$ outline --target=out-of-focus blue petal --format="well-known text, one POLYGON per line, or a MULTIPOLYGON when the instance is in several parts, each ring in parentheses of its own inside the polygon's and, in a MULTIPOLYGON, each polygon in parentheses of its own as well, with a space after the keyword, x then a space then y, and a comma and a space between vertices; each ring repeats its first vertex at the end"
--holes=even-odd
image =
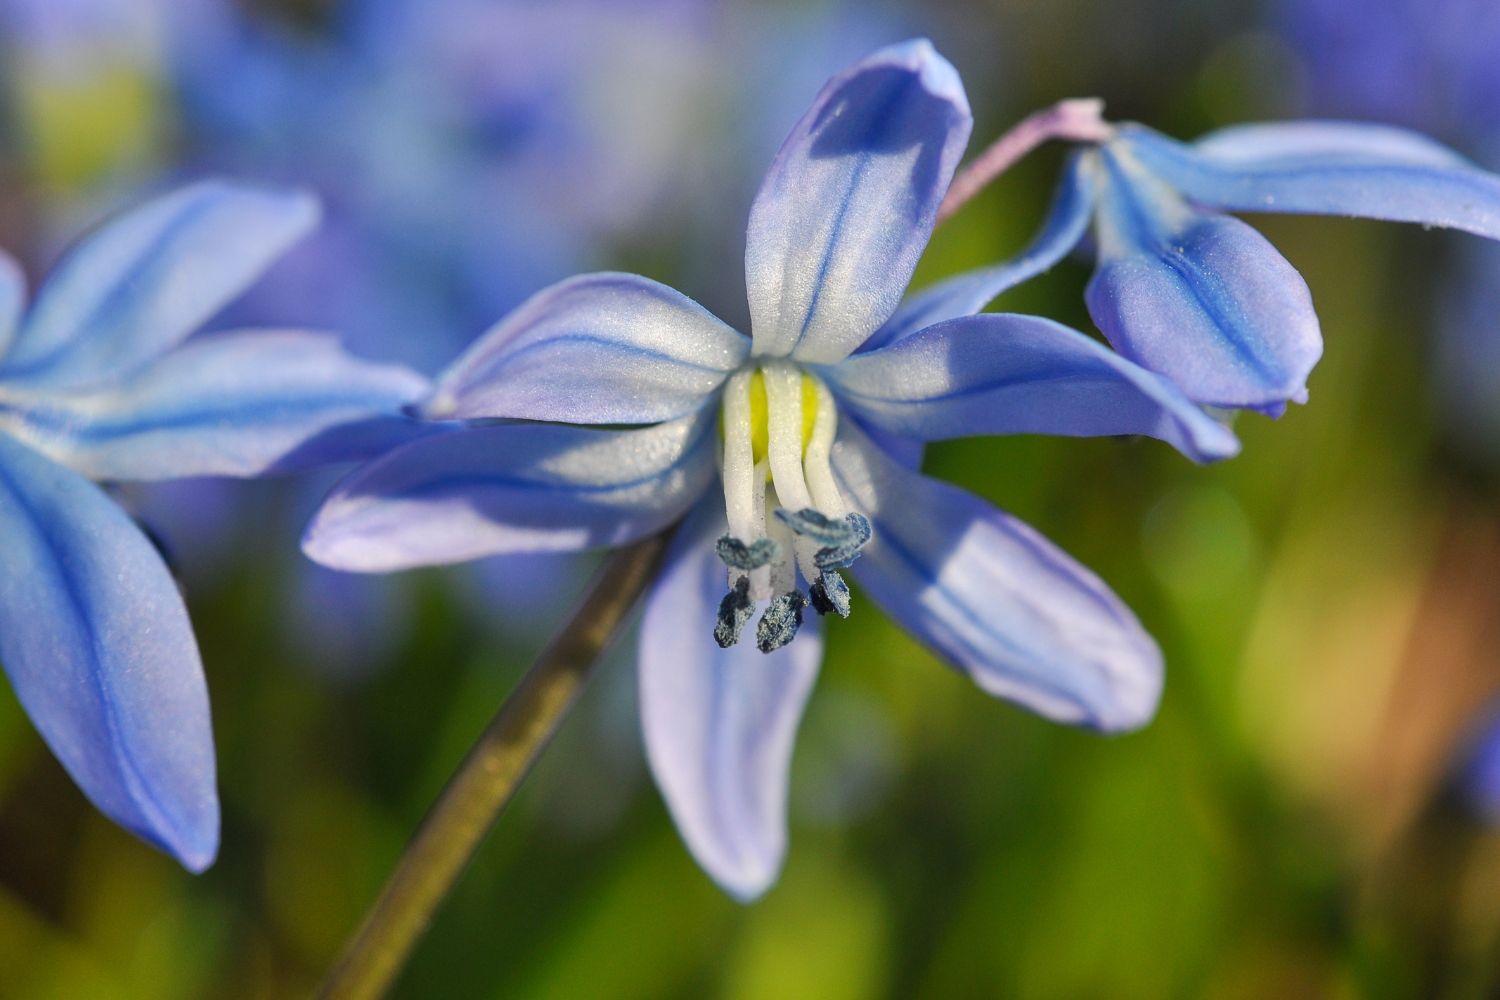
POLYGON ((834 470, 845 493, 872 521, 875 535, 851 570, 869 595, 895 619, 992 694, 1013 701, 1054 720, 1110 731, 1138 728, 1154 715, 1163 682, 1160 650, 1129 610, 1097 577, 1026 526, 969 493, 901 468, 847 422, 833 451, 834 470))
POLYGON ((190 334, 253 282, 275 259, 316 224, 319 212, 316 200, 305 193, 265 189, 222 181, 204 181, 184 187, 124 214, 78 242, 42 285, 11 349, 0 365, 0 378, 47 386, 81 386, 124 375, 146 364, 190 334))
POLYGON ((756 898, 775 881, 785 853, 788 771, 798 725, 823 655, 817 620, 808 620, 793 642, 770 654, 762 654, 750 640, 722 650, 713 639, 711 627, 726 589, 726 569, 714 552, 713 540, 725 531, 721 504, 705 503, 675 537, 665 570, 648 599, 642 624, 638 660, 642 725, 648 761, 677 826, 696 859, 717 883, 742 901, 756 898))
POLYGON ((0 658, 22 705, 56 756, 89 798, 113 820, 172 854, 192 872, 210 865, 218 849, 219 819, 209 705, 199 656, 183 600, 155 548, 119 507, 94 485, 4 435, 0 435, 0 547, 5 553, 5 572, 0 574, 0 658))
POLYGON ((709 410, 663 424, 625 431, 543 424, 510 424, 457 429, 410 443, 360 468, 335 488, 307 529, 302 548, 312 559, 334 568, 358 572, 381 572, 462 561, 509 552, 571 551, 596 546, 615 546, 663 529, 682 516, 711 483, 715 473, 715 423, 709 410))
POLYGON ((1407 222, 1458 229, 1500 240, 1500 176, 1486 172, 1436 143, 1400 129, 1344 123, 1296 122, 1276 125, 1247 126, 1209 135, 1197 145, 1182 144, 1139 125, 1122 126, 1119 140, 1140 163, 1199 204, 1238 211, 1327 214, 1407 222))
POLYGON ((1035 433, 1068 436, 1143 434, 1164 439, 1195 460, 1208 461, 1236 455, 1239 446, 1234 434, 1162 378, 1130 362, 1097 341, 1051 320, 1025 315, 986 313, 957 319, 923 330, 879 351, 856 354, 824 371, 840 402, 865 421, 895 433, 931 440, 983 434, 1035 433))
POLYGON ((401 408, 424 395, 429 383, 403 367, 371 363, 347 354, 333 336, 297 331, 242 331, 195 339, 120 383, 97 389, 37 393, 33 400, 0 402, 0 424, 56 460, 95 480, 155 480, 207 475, 251 476, 367 457, 421 432, 424 424, 400 413, 401 408))
POLYGON ((0 357, 4 356, 15 335, 18 321, 25 304, 26 294, 26 283, 24 274, 18 264, 10 255, 0 250, 0 357))
POLYGON ((425 412, 437 419, 510 418, 593 424, 642 424, 674 419, 697 409, 749 353, 749 340, 686 296, 662 284, 633 274, 601 273, 570 278, 535 295, 468 349, 441 377, 425 412))
POLYGON ((1198 213, 1133 159, 1104 153, 1110 180, 1101 199, 1097 223, 1099 265, 1085 293, 1090 314, 1112 344, 1126 357, 1169 378, 1195 403, 1273 410, 1289 400, 1305 401, 1307 377, 1321 355, 1322 341, 1310 294, 1301 276, 1260 234, 1236 218, 1198 213))
POLYGON ((834 362, 852 352, 893 313, 930 235, 936 213, 973 124, 958 72, 924 39, 881 49, 828 83, 781 148, 752 206, 747 238, 746 267, 755 355, 790 356, 809 362, 834 362))
POLYGON ((908 297, 884 326, 861 347, 860 352, 876 350, 937 323, 979 312, 1002 293, 1052 268, 1079 244, 1088 230, 1096 202, 1093 162, 1078 150, 1070 156, 1054 200, 1040 232, 1024 250, 1010 260, 949 278, 908 297))

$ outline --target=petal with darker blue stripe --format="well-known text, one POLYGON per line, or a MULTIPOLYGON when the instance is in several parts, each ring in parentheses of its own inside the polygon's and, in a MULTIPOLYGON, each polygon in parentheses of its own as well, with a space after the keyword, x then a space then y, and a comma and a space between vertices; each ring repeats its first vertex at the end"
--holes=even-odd
POLYGON ((1128 608, 1098 578, 1030 528, 970 494, 897 465, 847 422, 834 449, 834 469, 845 495, 870 517, 875 533, 851 572, 865 590, 887 613, 988 692, 1052 719, 1113 732, 1144 726, 1156 711, 1162 684, 1161 651, 1128 608))
POLYGON ((634 430, 611 430, 552 424, 510 424, 453 428, 403 446, 366 465, 339 484, 314 517, 302 544, 309 557, 334 568, 359 572, 385 572, 419 566, 453 563, 509 552, 569 551, 622 544, 672 525, 708 489, 715 475, 714 414, 707 410, 674 421, 634 430))

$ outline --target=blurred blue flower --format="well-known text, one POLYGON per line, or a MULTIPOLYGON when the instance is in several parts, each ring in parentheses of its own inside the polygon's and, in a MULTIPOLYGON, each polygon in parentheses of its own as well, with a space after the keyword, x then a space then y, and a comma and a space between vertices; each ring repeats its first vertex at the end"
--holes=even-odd
POLYGON ((1004 290, 1054 265, 1085 238, 1092 222, 1097 267, 1086 294, 1090 315, 1108 339, 1124 356, 1171 379, 1196 403, 1280 414, 1289 401, 1306 401, 1306 378, 1322 353, 1322 339, 1309 292, 1299 273, 1257 231, 1224 212, 1272 212, 1353 216, 1453 228, 1500 239, 1500 179, 1422 135, 1387 126, 1304 121, 1232 127, 1185 145, 1138 124, 1117 125, 1109 139, 1074 152, 1051 213, 1034 243, 1010 262, 961 276, 925 294, 924 319, 975 311, 1004 290))
POLYGON ((985 689, 1057 720, 1114 731, 1142 725, 1155 711, 1161 683, 1160 652, 1132 614, 1096 577, 1026 527, 970 494, 922 476, 909 467, 919 442, 979 434, 1154 435, 1205 461, 1235 453, 1235 437, 1166 382, 1079 333, 1041 318, 987 313, 920 328, 900 303, 972 125, 958 73, 923 40, 881 50, 830 81, 784 143, 751 208, 745 264, 754 337, 745 337, 684 295, 640 276, 612 273, 578 276, 539 293, 472 346, 440 378, 423 412, 452 426, 423 442, 397 449, 359 470, 337 488, 310 526, 303 546, 315 560, 349 570, 381 572, 516 551, 562 551, 623 544, 684 520, 646 607, 639 652, 643 728, 651 767, 690 848, 713 877, 741 899, 759 895, 774 879, 784 852, 787 769, 798 720, 822 658, 819 620, 795 643, 807 607, 848 617, 851 597, 840 572, 850 568, 876 602, 985 689), (753 644, 738 640, 760 606, 753 644))
POLYGON ((306 195, 207 182, 178 190, 118 218, 79 244, 55 269, 23 316, 24 282, 17 264, 0 255, 0 546, 6 553, 6 572, 0 575, 0 658, 20 701, 62 764, 101 811, 198 872, 216 855, 219 825, 208 702, 199 656, 184 603, 160 555, 144 533, 93 481, 152 481, 184 476, 250 476, 350 457, 393 444, 413 426, 398 409, 425 389, 425 380, 404 369, 358 361, 327 337, 298 331, 239 331, 182 341, 253 280, 317 221, 317 205, 306 195))
MULTIPOLYGON (((1373 117, 1400 122, 1460 142, 1487 157, 1500 157, 1500 14, 1500 6, 1486 0, 1395 0, 1377 5, 1351 6, 1348 0, 1294 0, 1277 8, 1277 26, 1299 51, 1305 71, 1305 101, 1314 113, 1373 117)), ((1434 329, 1435 402, 1443 415, 1451 440, 1475 458, 1494 463, 1500 456, 1500 325, 1494 320, 1500 307, 1500 247, 1467 244, 1452 266, 1444 268, 1438 299, 1442 304, 1434 329)))

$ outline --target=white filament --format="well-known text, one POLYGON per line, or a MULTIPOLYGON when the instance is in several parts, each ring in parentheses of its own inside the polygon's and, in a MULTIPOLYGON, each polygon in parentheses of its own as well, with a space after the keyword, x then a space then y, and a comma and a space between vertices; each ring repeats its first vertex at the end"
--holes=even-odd
POLYGON ((723 397, 723 457, 721 474, 724 488, 727 521, 730 534, 748 543, 759 537, 762 515, 760 508, 764 491, 758 487, 765 479, 756 480, 756 465, 753 454, 750 393, 751 371, 742 370, 731 377, 726 384, 723 397))
POLYGON ((847 505, 835 482, 831 467, 831 450, 837 431, 837 406, 832 394, 820 380, 814 380, 817 400, 814 425, 803 463, 805 477, 815 505, 820 512, 832 518, 841 518, 848 513, 847 505))

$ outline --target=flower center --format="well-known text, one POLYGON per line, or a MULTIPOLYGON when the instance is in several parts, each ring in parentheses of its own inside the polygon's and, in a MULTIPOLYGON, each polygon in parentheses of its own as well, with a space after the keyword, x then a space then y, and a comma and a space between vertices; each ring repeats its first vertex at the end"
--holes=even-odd
POLYGON ((722 452, 721 467, 729 532, 718 541, 717 552, 729 570, 729 591, 720 606, 714 637, 723 648, 735 645, 759 601, 768 602, 757 628, 757 647, 768 653, 790 642, 800 626, 809 601, 818 613, 850 614, 849 591, 838 571, 852 563, 872 534, 868 519, 848 508, 831 472, 830 455, 837 427, 837 409, 831 393, 822 382, 793 363, 778 359, 742 369, 726 382, 721 413, 722 452), (799 574, 809 587, 806 596, 798 586, 799 574))

